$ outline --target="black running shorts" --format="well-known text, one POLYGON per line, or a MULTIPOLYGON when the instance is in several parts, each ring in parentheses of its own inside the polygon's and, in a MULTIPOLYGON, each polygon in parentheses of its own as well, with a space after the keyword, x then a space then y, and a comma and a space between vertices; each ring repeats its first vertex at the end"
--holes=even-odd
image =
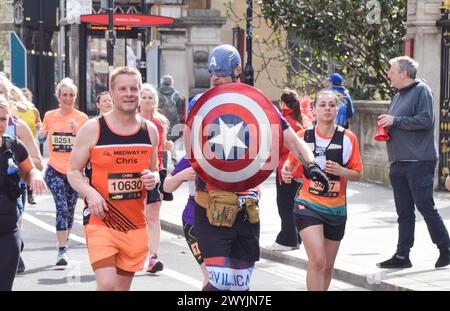
POLYGON ((317 225, 323 225, 324 231, 324 238, 335 241, 341 241, 344 237, 346 222, 346 217, 329 215, 323 214, 308 208, 307 208, 303 210, 297 210, 294 214, 295 223, 298 231, 300 231, 310 226, 317 225), (340 217, 339 221, 336 217, 340 217))
POLYGON ((226 257, 237 259, 248 262, 254 262, 259 260, 260 253, 259 248, 260 223, 253 224, 249 223, 246 214, 245 209, 238 213, 235 223, 232 228, 226 227, 219 227, 211 225, 208 221, 205 208, 195 203, 195 229, 199 243, 203 258, 226 257))

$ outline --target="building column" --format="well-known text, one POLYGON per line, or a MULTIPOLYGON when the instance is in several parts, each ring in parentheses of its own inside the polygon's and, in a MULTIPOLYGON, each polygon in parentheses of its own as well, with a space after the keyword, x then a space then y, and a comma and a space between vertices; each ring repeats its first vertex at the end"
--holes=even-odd
POLYGON ((440 19, 440 12, 441 0, 408 0, 407 7, 407 37, 414 39, 414 58, 419 64, 418 77, 425 79, 427 83, 431 88, 433 92, 434 99, 439 103, 440 93, 440 73, 441 45, 441 31, 440 27, 436 26, 436 21, 440 19))
POLYGON ((444 158, 441 152, 442 148, 441 144, 443 132, 440 130, 441 120, 441 83, 445 83, 441 79, 441 42, 442 32, 441 27, 437 26, 436 23, 440 18, 442 0, 408 0, 407 7, 407 37, 414 39, 414 59, 419 62, 418 77, 424 79, 431 88, 435 102, 435 137, 438 148, 439 163, 436 168, 434 184, 441 188, 444 180, 442 165, 447 167, 448 163, 443 163, 444 158))
POLYGON ((221 27, 226 23, 226 17, 221 17, 219 11, 207 9, 194 9, 184 8, 174 25, 158 28, 159 35, 161 42, 161 48, 160 71, 161 75, 168 74, 172 75, 175 81, 175 86, 182 95, 188 99, 197 94, 205 91, 210 87, 210 83, 207 65, 209 51, 214 47, 222 43, 220 39, 221 35, 221 27))

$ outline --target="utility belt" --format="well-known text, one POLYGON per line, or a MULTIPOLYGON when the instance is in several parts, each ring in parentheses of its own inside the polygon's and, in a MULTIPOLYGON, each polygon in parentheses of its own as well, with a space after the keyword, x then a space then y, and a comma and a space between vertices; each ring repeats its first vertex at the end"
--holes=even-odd
POLYGON ((252 224, 256 224, 260 221, 259 214, 260 214, 257 202, 254 198, 244 197, 241 201, 236 193, 219 190, 213 190, 208 192, 200 191, 196 191, 195 198, 196 203, 206 209, 207 218, 210 224, 219 227, 232 227, 236 220, 237 214, 242 211, 246 211, 248 221, 252 224))

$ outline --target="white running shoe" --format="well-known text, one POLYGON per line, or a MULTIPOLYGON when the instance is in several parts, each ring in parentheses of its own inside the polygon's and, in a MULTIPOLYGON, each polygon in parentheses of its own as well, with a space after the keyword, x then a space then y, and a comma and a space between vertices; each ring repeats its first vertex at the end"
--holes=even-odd
POLYGON ((67 247, 62 250, 59 251, 57 256, 56 265, 59 266, 66 266, 68 263, 67 247))
POLYGON ((274 251, 281 251, 279 252, 285 251, 289 251, 293 250, 298 249, 298 247, 294 247, 282 245, 276 242, 275 241, 272 245, 268 245, 266 248, 269 250, 274 251))

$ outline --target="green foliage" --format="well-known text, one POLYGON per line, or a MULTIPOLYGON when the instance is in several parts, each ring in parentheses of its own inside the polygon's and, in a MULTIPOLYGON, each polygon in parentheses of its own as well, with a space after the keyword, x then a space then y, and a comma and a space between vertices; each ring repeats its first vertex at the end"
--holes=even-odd
MULTIPOLYGON (((353 96, 360 99, 385 99, 391 95, 392 90, 387 75, 389 59, 401 55, 402 51, 402 40, 406 33, 404 22, 406 18, 406 0, 330 0, 308 0, 304 1, 294 0, 261 0, 259 4, 264 18, 274 31, 284 30, 298 37, 301 41, 296 50, 290 49, 288 58, 292 59, 292 55, 302 55, 301 60, 305 66, 311 60, 314 67, 309 71, 304 65, 298 75, 313 74, 319 76, 311 81, 324 80, 324 76, 332 71, 336 70, 348 75, 350 83, 348 85, 353 96), (333 68, 317 67, 318 64, 331 63, 326 60, 332 60, 333 68), (311 53, 311 59, 304 59, 304 51, 308 49, 311 53)), ((295 74, 290 76, 295 79, 295 74)))
POLYGON ((5 61, 9 59, 9 33, 5 31, 0 31, 0 42, 4 43, 2 44, 0 44, 0 71, 4 71, 4 67, 5 61))

